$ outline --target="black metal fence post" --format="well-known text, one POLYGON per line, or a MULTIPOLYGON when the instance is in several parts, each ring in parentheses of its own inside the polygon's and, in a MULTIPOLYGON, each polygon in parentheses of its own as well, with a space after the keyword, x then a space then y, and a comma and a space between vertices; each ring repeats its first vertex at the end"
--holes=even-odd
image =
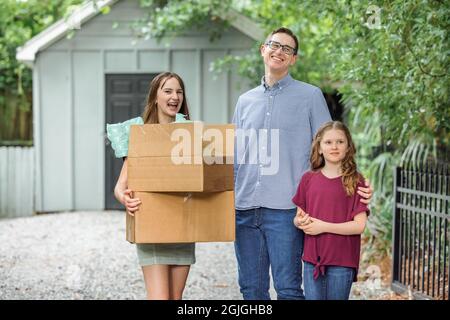
POLYGON ((400 213, 397 207, 397 203, 399 202, 399 194, 397 191, 397 186, 400 181, 400 168, 395 166, 394 170, 393 181, 394 186, 393 187, 394 193, 393 216, 393 237, 392 250, 393 254, 392 273, 392 281, 400 281, 400 276, 399 272, 400 270, 400 213))

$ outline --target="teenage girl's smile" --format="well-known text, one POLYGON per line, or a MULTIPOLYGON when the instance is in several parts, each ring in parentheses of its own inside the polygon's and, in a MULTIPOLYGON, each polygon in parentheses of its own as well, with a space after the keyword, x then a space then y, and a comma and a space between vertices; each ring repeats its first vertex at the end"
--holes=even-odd
POLYGON ((169 101, 166 106, 166 107, 168 111, 167 113, 171 114, 175 113, 176 114, 179 110, 181 106, 181 103, 178 101, 169 101))
POLYGON ((157 103, 159 111, 164 116, 175 117, 176 113, 178 113, 181 108, 183 101, 183 91, 177 79, 175 78, 170 78, 163 83, 162 87, 161 87, 157 97, 157 103))

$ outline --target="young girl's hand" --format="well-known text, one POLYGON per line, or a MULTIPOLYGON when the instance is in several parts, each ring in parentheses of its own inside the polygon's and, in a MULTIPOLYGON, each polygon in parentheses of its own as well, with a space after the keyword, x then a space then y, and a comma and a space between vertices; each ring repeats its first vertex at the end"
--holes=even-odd
POLYGON ((317 235, 326 232, 326 222, 322 221, 322 220, 310 217, 311 218, 309 218, 311 222, 308 224, 297 227, 303 230, 305 234, 312 235, 317 235))
POLYGON ((306 213, 299 207, 297 207, 296 217, 297 216, 304 216, 306 213))
POLYGON ((311 223, 311 219, 309 215, 302 210, 299 207, 296 215, 293 221, 294 225, 298 228, 300 228, 310 223, 311 223))
POLYGON ((131 215, 132 216, 134 216, 134 212, 138 210, 141 203, 140 199, 138 198, 133 198, 133 194, 132 190, 128 189, 126 189, 123 194, 122 197, 122 203, 126 208, 127 213, 131 215))

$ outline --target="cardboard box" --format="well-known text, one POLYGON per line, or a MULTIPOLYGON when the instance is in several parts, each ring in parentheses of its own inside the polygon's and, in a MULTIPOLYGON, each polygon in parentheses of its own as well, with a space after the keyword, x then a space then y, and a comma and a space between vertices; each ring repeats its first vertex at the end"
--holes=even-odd
POLYGON ((130 138, 128 154, 128 186, 132 191, 165 192, 207 192, 228 191, 234 189, 233 170, 234 140, 234 125, 230 124, 224 125, 206 125, 201 122, 185 123, 133 125, 130 129, 130 138))
POLYGON ((223 242, 235 240, 235 220, 234 191, 226 191, 224 192, 202 193, 167 193, 135 192, 135 197, 142 199, 142 204, 134 216, 126 215, 126 239, 132 243, 173 243, 196 242, 223 242))

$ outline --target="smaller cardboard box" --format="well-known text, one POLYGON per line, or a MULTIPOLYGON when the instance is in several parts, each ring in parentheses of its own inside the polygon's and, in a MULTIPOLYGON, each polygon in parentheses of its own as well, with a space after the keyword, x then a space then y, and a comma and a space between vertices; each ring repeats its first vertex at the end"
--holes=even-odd
POLYGON ((128 154, 128 187, 134 191, 161 192, 206 192, 229 191, 234 189, 233 169, 234 151, 234 125, 230 124, 222 125, 206 125, 202 122, 157 124, 133 125, 130 129, 130 138, 128 154))
POLYGON ((140 198, 142 202, 134 217, 126 213, 126 239, 132 243, 176 243, 199 242, 226 242, 235 240, 235 220, 234 191, 226 191, 224 192, 200 193, 169 193, 135 192, 135 197, 140 198))

